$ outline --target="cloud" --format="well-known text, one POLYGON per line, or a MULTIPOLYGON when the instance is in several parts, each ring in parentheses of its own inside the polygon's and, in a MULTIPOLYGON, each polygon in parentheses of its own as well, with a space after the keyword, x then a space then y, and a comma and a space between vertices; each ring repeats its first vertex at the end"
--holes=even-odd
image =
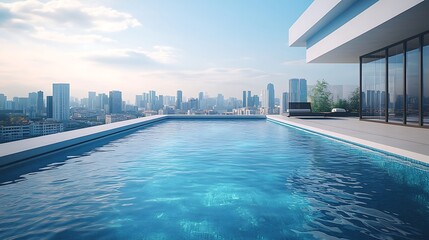
POLYGON ((258 82, 255 80, 268 80, 272 78, 277 78, 276 74, 272 74, 258 69, 250 68, 230 68, 220 67, 218 68, 211 68, 196 70, 168 71, 163 71, 147 72, 142 74, 142 77, 147 78, 153 77, 159 79, 176 79, 181 81, 197 83, 201 82, 213 84, 232 84, 239 85, 254 82, 258 82))
POLYGON ((304 65, 306 64, 306 60, 304 59, 300 59, 298 60, 291 60, 283 62, 282 65, 289 66, 304 65))
POLYGON ((92 53, 84 58, 98 63, 105 64, 114 65, 118 67, 132 68, 137 67, 158 67, 162 65, 171 64, 175 63, 177 55, 178 50, 172 47, 168 46, 155 46, 150 51, 139 48, 135 49, 113 49, 100 52, 92 53))
POLYGON ((58 32, 52 32, 48 31, 43 28, 37 28, 37 31, 34 33, 30 35, 33 37, 38 39, 66 43, 83 43, 104 42, 113 42, 113 40, 108 38, 106 38, 100 35, 92 34, 82 34, 68 35, 58 32))
POLYGON ((105 41, 108 39, 99 35, 108 32, 117 32, 136 27, 141 26, 140 22, 130 14, 107 7, 103 6, 89 6, 87 0, 84 4, 77 0, 52 0, 45 2, 37 0, 27 0, 23 1, 8 3, 0 3, 0 29, 6 30, 11 32, 22 31, 19 33, 40 39, 68 43, 80 43, 105 41))

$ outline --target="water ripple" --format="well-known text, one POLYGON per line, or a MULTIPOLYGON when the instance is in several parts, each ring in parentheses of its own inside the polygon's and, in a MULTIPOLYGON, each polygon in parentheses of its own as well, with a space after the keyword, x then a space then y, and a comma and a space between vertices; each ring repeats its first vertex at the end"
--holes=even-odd
POLYGON ((426 239, 429 235, 429 169, 391 157, 263 121, 171 121, 147 127, 124 137, 107 139, 103 144, 97 143, 61 153, 52 154, 34 166, 17 166, 0 175, 0 239, 258 239, 426 239))

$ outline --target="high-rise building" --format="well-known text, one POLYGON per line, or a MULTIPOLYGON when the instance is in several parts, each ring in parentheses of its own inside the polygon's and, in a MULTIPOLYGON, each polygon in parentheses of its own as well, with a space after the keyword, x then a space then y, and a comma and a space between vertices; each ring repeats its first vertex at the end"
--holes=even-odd
POLYGON ((37 94, 37 98, 36 111, 36 115, 40 116, 43 115, 45 107, 44 104, 44 95, 43 91, 38 91, 37 94))
POLYGON ((253 100, 252 101, 255 108, 258 108, 260 104, 259 105, 260 100, 258 95, 254 95, 253 98, 253 100))
POLYGON ((251 91, 248 91, 247 94, 247 105, 246 103, 247 107, 253 107, 253 99, 251 95, 251 91))
POLYGON ((188 100, 189 104, 189 109, 192 110, 197 110, 198 106, 198 99, 192 98, 188 100))
POLYGON ((247 98, 246 91, 243 91, 243 98, 242 103, 243 101, 243 107, 247 107, 247 98))
POLYGON ((149 92, 148 109, 151 110, 158 110, 156 109, 157 103, 156 91, 151 90, 150 92, 149 90, 149 92))
POLYGON ((47 96, 46 99, 47 106, 46 108, 46 112, 47 118, 53 118, 53 96, 47 96))
POLYGON ((31 117, 32 118, 36 117, 36 113, 37 99, 37 94, 36 92, 32 92, 28 94, 27 103, 27 105, 25 109, 24 110, 26 115, 31 117))
POLYGON ((36 92, 30 92, 32 93, 28 93, 28 107, 33 108, 35 109, 37 104, 37 99, 38 97, 36 92))
POLYGON ((109 110, 109 97, 104 93, 99 93, 97 97, 97 101, 96 105, 98 109, 104 110, 104 112, 108 112, 109 110))
POLYGON ((268 114, 272 114, 274 110, 275 106, 275 98, 274 85, 271 83, 270 82, 267 86, 267 91, 268 109, 268 114))
POLYGON ((203 102, 204 98, 204 94, 203 92, 199 92, 198 103, 198 109, 204 109, 204 105, 203 102))
POLYGON ((216 101, 216 105, 217 109, 223 109, 225 105, 224 104, 224 96, 222 94, 218 94, 216 101))
POLYGON ((182 104, 182 91, 180 90, 177 91, 176 104, 176 109, 183 109, 181 108, 182 104))
POLYGON ((90 91, 89 93, 88 91, 88 109, 93 110, 97 109, 96 108, 96 92, 94 92, 90 91))
POLYGON ((141 95, 136 95, 135 101, 135 105, 139 108, 142 107, 143 96, 141 95))
POLYGON ((109 94, 109 114, 117 114, 122 112, 122 92, 118 91, 110 91, 109 94))
POLYGON ((289 93, 287 92, 283 92, 282 97, 281 104, 282 102, 281 107, 281 109, 280 114, 285 113, 286 113, 289 107, 289 93))
POLYGON ((290 79, 289 82, 289 102, 307 102, 307 83, 306 79, 290 79))
POLYGON ((162 95, 160 95, 158 96, 157 107, 158 105, 157 109, 160 110, 158 109, 163 109, 164 107, 164 96, 162 95))
POLYGON ((65 121, 69 120, 70 114, 70 84, 58 83, 53 85, 53 119, 57 121, 65 121))
POLYGON ((5 110, 6 108, 7 97, 3 94, 0 94, 0 110, 5 110))

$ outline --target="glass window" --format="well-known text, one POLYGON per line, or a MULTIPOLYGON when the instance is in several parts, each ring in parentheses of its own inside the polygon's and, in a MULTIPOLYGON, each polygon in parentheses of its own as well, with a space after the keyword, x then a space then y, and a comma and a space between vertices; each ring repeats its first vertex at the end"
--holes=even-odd
POLYGON ((419 79, 419 40, 420 39, 416 38, 411 40, 406 43, 407 50, 406 57, 406 118, 407 124, 419 124, 419 86, 420 88, 419 79))
POLYGON ((385 50, 376 53, 367 55, 362 58, 362 85, 361 100, 362 118, 366 119, 381 120, 385 121, 385 115, 386 103, 385 105, 386 94, 385 90, 386 86, 386 71, 385 50))
POLYGON ((399 44, 388 49, 388 112, 388 122, 396 122, 403 123, 404 117, 404 55, 403 44, 399 44))
POLYGON ((429 34, 425 34, 427 35, 424 35, 423 54, 423 105, 423 123, 425 126, 429 126, 429 34))

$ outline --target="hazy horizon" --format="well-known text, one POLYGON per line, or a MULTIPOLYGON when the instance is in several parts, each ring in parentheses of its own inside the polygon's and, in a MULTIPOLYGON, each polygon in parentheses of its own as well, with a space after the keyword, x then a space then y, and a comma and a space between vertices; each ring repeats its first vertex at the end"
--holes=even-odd
POLYGON ((288 48, 288 29, 312 1, 284 1, 280 0, 260 1, 255 0, 219 1, 199 1, 195 0, 173 1, 164 0, 156 1, 78 1, 74 0, 50 1, 27 0, 23 1, 5 1, 0 4, 0 91, 10 98, 14 96, 26 96, 30 92, 42 90, 47 95, 52 95, 52 83, 70 83, 72 96, 80 98, 87 97, 88 91, 107 93, 112 90, 121 90, 125 101, 134 101, 135 96, 154 89, 159 94, 174 96, 179 88, 186 97, 196 97, 200 91, 215 97, 219 92, 228 97, 241 97, 242 90, 250 90, 257 95, 270 83, 274 84, 277 98, 284 91, 288 90, 288 79, 293 78, 305 78, 310 85, 321 79, 335 85, 358 85, 358 64, 305 64, 305 48, 288 48))

